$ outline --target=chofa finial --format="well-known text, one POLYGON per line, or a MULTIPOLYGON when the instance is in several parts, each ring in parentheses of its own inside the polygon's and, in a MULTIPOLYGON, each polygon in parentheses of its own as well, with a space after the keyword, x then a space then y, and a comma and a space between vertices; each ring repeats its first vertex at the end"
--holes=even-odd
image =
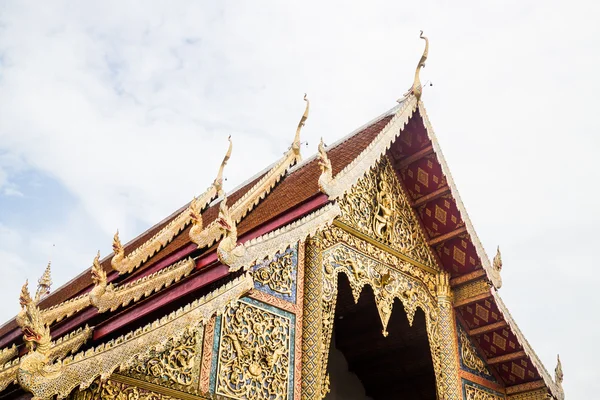
POLYGON ((493 260, 493 267, 496 271, 500 272, 502 269, 502 261, 501 254, 499 246, 497 248, 497 252, 493 260))
POLYGON ((303 126, 304 126, 309 114, 309 108, 310 102, 307 97, 306 92, 304 95, 304 101, 306 101, 306 106, 305 111, 298 125, 292 148, 297 158, 300 159, 300 148, 301 144, 300 139, 300 132, 303 126))
POLYGON ((38 285, 35 297, 35 301, 38 302, 48 295, 50 292, 50 288, 52 284, 51 275, 51 262, 49 261, 45 270, 41 277, 38 281, 38 285))
POLYGON ((423 36, 423 32, 421 29, 420 34, 420 38, 425 40, 425 48, 420 60, 416 68, 414 80, 413 84, 411 88, 404 96, 405 97, 412 94, 419 100, 420 100, 422 93, 422 86, 420 80, 420 70, 425 67, 425 62, 428 56, 428 50, 429 46, 428 37, 423 36))
POLYGON ((555 370, 555 383, 559 385, 560 386, 562 386, 563 379, 564 377, 562 369, 562 365, 561 362, 560 357, 557 353, 557 364, 555 370))
POLYGON ((232 144, 231 135, 228 137, 229 145, 226 155, 225 155, 221 164, 216 178, 215 179, 213 184, 217 190, 217 195, 222 197, 223 193, 223 176, 224 168, 231 155, 232 151, 232 144))

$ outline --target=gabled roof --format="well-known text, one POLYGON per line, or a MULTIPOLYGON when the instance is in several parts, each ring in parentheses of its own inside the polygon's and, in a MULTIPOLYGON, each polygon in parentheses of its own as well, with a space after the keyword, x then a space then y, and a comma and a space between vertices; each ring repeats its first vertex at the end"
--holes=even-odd
MULTIPOLYGON (((531 366, 532 376, 515 380, 516 373, 500 374, 508 385, 530 384, 540 378, 556 399, 564 398, 561 387, 553 381, 516 325, 496 292, 501 285, 499 270, 492 266, 478 238, 454 183, 422 103, 414 94, 410 93, 398 105, 347 137, 327 148, 326 156, 331 162, 332 174, 326 197, 321 191, 318 183, 321 172, 318 158, 312 157, 292 167, 292 161, 285 167, 283 175, 275 177, 262 192, 253 191, 279 164, 260 173, 227 196, 229 204, 234 204, 249 193, 255 193, 251 203, 255 204, 245 214, 236 227, 242 243, 293 222, 343 196, 384 154, 389 157, 418 217, 432 249, 436 254, 442 267, 452 274, 454 287, 482 279, 494 286, 475 301, 457 306, 457 310, 476 342, 482 335, 478 320, 467 318, 469 306, 486 308, 488 313, 496 313, 495 326, 499 331, 506 330, 523 351, 518 358, 507 361, 521 360, 531 366), (281 218, 286 215, 293 215, 286 219, 281 218)), ((188 225, 131 274, 120 276, 110 268, 111 255, 102 261, 102 268, 109 273, 108 281, 119 283, 129 282, 160 269, 165 260, 177 261, 189 256, 204 257, 205 261, 196 261, 197 274, 202 274, 208 265, 216 266, 215 245, 200 250, 190 239, 188 225)), ((89 269, 39 303, 42 309, 58 304, 90 290, 92 286, 89 269)), ((187 209, 188 204, 126 245, 125 255, 143 244, 187 209)), ((12 344, 19 335, 16 324, 12 321, 0 328, 0 346, 12 344)), ((204 226, 209 226, 217 218, 220 202, 214 201, 202 214, 204 226)), ((85 323, 85 318, 70 322, 74 328, 85 323)), ((159 293, 176 290, 177 284, 159 293)), ((490 328, 485 333, 493 335, 496 331, 490 328)))

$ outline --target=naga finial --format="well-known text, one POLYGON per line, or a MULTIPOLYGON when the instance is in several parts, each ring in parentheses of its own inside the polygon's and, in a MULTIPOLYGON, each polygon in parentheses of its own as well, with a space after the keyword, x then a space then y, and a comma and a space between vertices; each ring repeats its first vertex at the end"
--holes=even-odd
POLYGON ((50 293, 50 288, 52 284, 51 275, 51 262, 48 262, 46 269, 41 277, 38 281, 38 287, 36 292, 35 299, 36 303, 40 301, 50 293))
POLYGON ((497 252, 493 260, 493 267, 496 271, 500 272, 502 269, 502 262, 501 253, 498 245, 497 250, 497 252))
POLYGON ((113 243, 112 245, 115 256, 120 255, 120 254, 124 253, 124 249, 121 243, 119 235, 119 231, 117 230, 113 238, 113 243))
POLYGON ((93 263, 91 269, 92 280, 95 285, 97 285, 101 282, 106 282, 107 276, 106 272, 105 272, 100 263, 100 251, 98 251, 96 256, 94 258, 93 263))
POLYGON ((318 146, 318 164, 321 170, 321 174, 318 179, 319 188, 324 194, 329 194, 332 182, 333 182, 332 167, 331 162, 327 156, 327 153, 325 149, 325 145, 322 138, 318 146))
POLYGON ((412 86, 410 90, 404 95, 405 97, 413 93, 418 100, 420 100, 422 93, 422 86, 420 80, 420 70, 425 67, 425 62, 428 56, 428 50, 429 46, 428 37, 423 36, 423 32, 421 29, 420 34, 420 38, 426 41, 425 48, 420 60, 417 66, 415 73, 414 81, 412 86))
POLYGON ((28 285, 28 280, 26 280, 26 281, 22 287, 20 293, 19 300, 21 307, 25 307, 33 301, 29 292, 28 285))
POLYGON ((224 168, 231 155, 232 149, 232 145, 231 134, 228 138, 229 144, 228 150, 225 156, 224 157, 219 169, 216 179, 215 179, 213 184, 217 190, 217 195, 222 197, 223 193, 223 189, 222 191, 223 183, 223 176, 224 168))
POLYGON ((306 101, 306 106, 305 111, 298 125, 292 148, 297 158, 300 159, 300 149, 301 145, 300 138, 300 133, 303 126, 304 126, 309 114, 309 110, 310 102, 307 97, 306 92, 304 95, 304 101, 306 101))
POLYGON ((561 362, 560 357, 561 356, 557 355, 557 364, 555 370, 555 383, 561 386, 563 381, 564 375, 562 370, 562 366, 561 362))

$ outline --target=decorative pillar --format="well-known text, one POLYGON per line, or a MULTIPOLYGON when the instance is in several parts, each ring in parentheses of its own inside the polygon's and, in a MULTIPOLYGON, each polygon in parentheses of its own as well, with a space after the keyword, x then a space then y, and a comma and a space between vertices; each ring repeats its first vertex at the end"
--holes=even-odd
POLYGON ((438 318, 439 362, 440 371, 437 380, 438 399, 442 400, 460 400, 462 397, 457 363, 458 357, 458 350, 452 302, 452 294, 449 281, 449 274, 445 272, 440 272, 438 276, 437 289, 437 297, 439 314, 438 318))
POLYGON ((322 399, 323 374, 321 370, 323 364, 322 360, 323 354, 322 348, 323 338, 323 314, 322 309, 323 287, 321 241, 319 234, 306 242, 304 273, 304 293, 303 316, 302 345, 302 399, 322 399))

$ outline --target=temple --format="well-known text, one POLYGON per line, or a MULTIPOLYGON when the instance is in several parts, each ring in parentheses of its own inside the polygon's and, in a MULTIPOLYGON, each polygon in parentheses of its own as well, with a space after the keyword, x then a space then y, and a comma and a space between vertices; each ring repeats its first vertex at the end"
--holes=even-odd
POLYGON ((551 377, 500 298, 502 260, 499 252, 489 261, 456 189, 425 110, 419 76, 428 54, 428 41, 424 36, 425 50, 418 64, 412 87, 391 109, 329 146, 320 142, 317 154, 303 160, 300 153, 301 133, 309 113, 309 102, 286 152, 279 160, 229 193, 223 186, 224 167, 236 159, 231 141, 211 186, 201 195, 129 243, 123 245, 117 231, 113 241, 113 255, 90 257, 91 267, 53 293, 49 266, 32 294, 26 282, 21 291, 19 314, 0 328, 0 399, 278 399, 374 400, 379 399, 510 400, 564 399, 560 359, 551 377))

